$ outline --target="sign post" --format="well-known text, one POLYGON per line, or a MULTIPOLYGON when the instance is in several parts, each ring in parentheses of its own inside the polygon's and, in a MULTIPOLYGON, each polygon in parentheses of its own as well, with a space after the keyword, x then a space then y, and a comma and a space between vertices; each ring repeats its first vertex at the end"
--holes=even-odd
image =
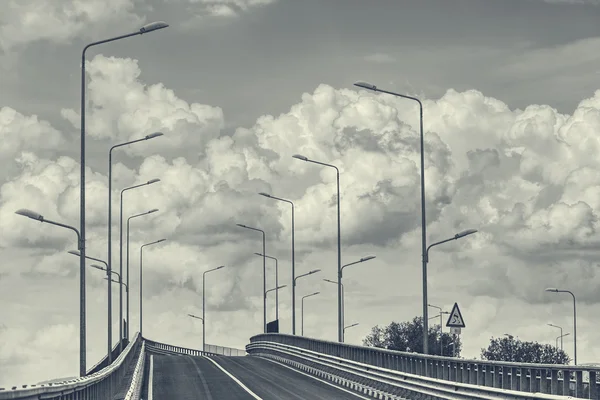
POLYGON ((465 328, 466 326, 458 305, 459 304, 455 303, 447 321, 446 326, 450 328, 450 332, 453 336, 453 354, 456 358, 456 342, 457 336, 459 336, 461 332, 461 328, 465 328))

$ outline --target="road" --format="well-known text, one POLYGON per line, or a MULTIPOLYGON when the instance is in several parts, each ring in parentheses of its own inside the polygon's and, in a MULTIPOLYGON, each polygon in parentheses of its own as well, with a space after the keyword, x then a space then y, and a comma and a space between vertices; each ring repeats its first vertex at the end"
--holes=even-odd
POLYGON ((212 358, 221 368, 207 358, 164 354, 153 353, 152 361, 153 367, 145 382, 152 386, 152 397, 143 397, 151 400, 176 399, 180 400, 197 399, 217 400, 221 399, 242 400, 321 400, 367 399, 359 394, 350 393, 347 389, 336 387, 279 364, 256 357, 218 357, 212 358))

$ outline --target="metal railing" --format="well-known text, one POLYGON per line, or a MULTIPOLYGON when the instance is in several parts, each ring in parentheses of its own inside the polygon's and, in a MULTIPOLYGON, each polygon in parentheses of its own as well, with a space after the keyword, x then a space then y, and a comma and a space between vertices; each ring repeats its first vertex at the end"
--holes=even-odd
POLYGON ((131 368, 135 367, 142 345, 142 338, 137 332, 132 341, 113 363, 99 371, 87 376, 62 382, 56 382, 40 385, 24 385, 0 391, 0 400, 31 399, 63 400, 72 399, 83 400, 110 399, 124 387, 129 387, 126 377, 131 373, 131 368))
POLYGON ((600 399, 597 377, 600 376, 598 367, 561 365, 525 364, 476 360, 468 360, 410 353, 310 339, 304 337, 281 334, 261 334, 250 338, 250 344, 246 348, 249 354, 256 353, 263 345, 263 350, 273 351, 272 347, 266 349, 265 345, 284 345, 338 358, 340 362, 346 360, 361 364, 417 376, 467 385, 477 385, 481 387, 533 393, 568 396, 579 398, 600 399))
POLYGON ((246 350, 239 349, 216 345, 206 344, 205 346, 208 353, 216 354, 226 356, 246 356, 247 354, 246 350))
POLYGON ((169 353, 173 353, 192 356, 198 356, 207 355, 216 356, 221 354, 208 352, 204 352, 200 350, 192 349, 168 344, 154 341, 147 339, 143 339, 146 344, 146 351, 156 351, 169 353))

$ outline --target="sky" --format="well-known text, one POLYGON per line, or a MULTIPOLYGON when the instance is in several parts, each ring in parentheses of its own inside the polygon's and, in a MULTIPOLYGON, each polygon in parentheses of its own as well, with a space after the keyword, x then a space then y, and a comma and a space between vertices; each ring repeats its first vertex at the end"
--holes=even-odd
MULTIPOLYGON (((79 227, 81 51, 87 43, 135 31, 146 22, 165 20, 170 28, 91 48, 86 57, 86 249, 88 256, 107 260, 109 147, 161 131, 164 136, 119 148, 112 153, 112 267, 119 271, 119 195, 123 188, 160 178, 160 182, 124 193, 124 218, 156 208, 160 211, 130 221, 131 332, 139 330, 140 245, 165 238, 165 242, 144 248, 143 273, 144 335, 150 339, 200 349, 203 325, 186 314, 202 315, 202 272, 224 264, 224 268, 206 275, 206 342, 241 349, 262 330, 263 298, 262 243, 261 233, 237 227, 237 223, 265 230, 267 254, 278 259, 280 322, 281 333, 291 333, 291 206, 257 195, 263 191, 294 202, 296 276, 317 268, 322 271, 297 280, 297 327, 301 327, 300 297, 320 291, 304 303, 304 335, 334 342, 337 338, 337 289, 323 279, 337 279, 336 171, 292 158, 295 153, 340 168, 342 264, 370 255, 377 258, 344 269, 345 325, 360 324, 346 331, 346 343, 360 344, 373 326, 409 320, 422 314, 419 112, 416 102, 356 88, 355 81, 368 81, 383 89, 413 96, 423 101, 427 243, 435 243, 468 228, 478 233, 431 248, 428 269, 428 302, 449 311, 458 302, 466 324, 461 334, 464 358, 478 357, 491 338, 511 334, 521 339, 553 344, 560 332, 548 323, 564 327, 564 349, 573 357, 573 305, 569 294, 544 292, 548 286, 572 291, 577 299, 578 364, 599 362, 597 309, 600 305, 599 263, 600 149, 600 51, 600 2, 589 0, 419 0, 325 0, 10 0, 0 16, 0 345, 0 388, 79 374, 79 261, 67 252, 78 248, 73 232, 16 215, 16 209, 29 208, 54 221, 79 227)), ((104 272, 87 268, 87 367, 94 365, 106 353, 107 285, 104 272)), ((113 284, 113 343, 118 336, 118 286, 113 284)), ((276 287, 274 262, 267 260, 267 289, 276 287)), ((275 295, 268 293, 268 320, 275 319, 275 295)))

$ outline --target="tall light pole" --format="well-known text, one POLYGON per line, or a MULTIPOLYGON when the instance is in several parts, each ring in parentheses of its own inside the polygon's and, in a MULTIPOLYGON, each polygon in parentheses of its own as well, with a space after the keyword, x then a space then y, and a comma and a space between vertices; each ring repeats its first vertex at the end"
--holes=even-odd
POLYGON ((303 296, 301 299, 301 336, 304 336, 303 323, 303 321, 304 299, 309 297, 314 296, 320 293, 321 292, 314 292, 314 293, 307 295, 303 296))
POLYGON ((205 352, 205 325, 206 327, 205 320, 206 322, 205 315, 205 303, 206 305, 205 296, 206 291, 205 288, 205 278, 206 274, 220 269, 224 268, 224 266, 220 266, 203 272, 203 285, 202 283, 203 289, 202 311, 203 329, 203 352, 205 352))
MULTIPOLYGON (((365 262, 376 258, 376 256, 366 256, 357 261, 343 265, 341 269, 340 268, 339 278, 340 286, 342 281, 343 275, 343 269, 349 266, 365 262)), ((344 308, 343 299, 341 299, 342 307, 342 319, 341 317, 342 327, 345 323, 344 316, 344 308)), ((342 334, 342 338, 341 342, 344 342, 344 335, 345 329, 343 329, 342 334)), ((343 287, 342 290, 338 291, 338 296, 343 294, 343 287)))
POLYGON ((426 249, 426 213, 425 190, 424 148, 423 113, 423 107, 422 103, 418 98, 397 93, 380 89, 375 85, 365 82, 356 82, 354 85, 365 89, 388 94, 417 102, 419 106, 420 128, 420 162, 421 184, 421 214, 422 236, 422 252, 423 262, 422 260, 423 286, 423 350, 424 354, 428 354, 428 327, 427 272, 426 249))
MULTIPOLYGON (((265 300, 267 296, 267 294, 268 292, 275 291, 277 294, 280 288, 281 289, 287 287, 287 285, 280 285, 282 286, 277 286, 274 288, 270 289, 265 292, 265 300)), ((276 318, 277 322, 279 320, 278 311, 279 307, 278 300, 276 297, 276 318)))
POLYGON ((165 241, 165 238, 152 242, 144 244, 140 247, 140 281, 139 286, 140 284, 139 293, 140 291, 139 306, 140 311, 139 320, 139 328, 140 336, 144 337, 142 336, 143 321, 143 300, 142 302, 143 294, 143 249, 148 246, 160 243, 165 241))
POLYGON ((190 317, 195 318, 193 319, 198 319, 202 321, 203 329, 203 341, 202 339, 203 346, 202 351, 204 351, 204 345, 205 341, 204 334, 204 319, 201 317, 196 316, 192 314, 186 314, 190 317))
POLYGON ((165 28, 170 26, 162 21, 146 24, 137 31, 127 34, 87 44, 82 50, 81 79, 81 96, 80 127, 81 131, 80 136, 80 228, 80 272, 81 276, 80 289, 80 324, 83 328, 84 333, 80 332, 80 376, 86 376, 86 342, 85 329, 86 325, 85 316, 86 301, 85 296, 85 242, 86 238, 85 223, 85 82, 85 56, 88 49, 94 46, 115 41, 165 28))
MULTIPOLYGON (((123 196, 126 191, 145 186, 155 183, 160 182, 160 179, 153 179, 141 184, 135 185, 122 189, 120 195, 120 211, 119 234, 119 273, 122 278, 123 274, 123 196)), ((122 292, 121 290, 120 303, 120 324, 123 325, 122 316, 122 292)), ((130 322, 128 318, 129 318, 129 314, 127 312, 127 332, 125 334, 129 340, 128 330, 130 322)), ((128 309, 128 302, 129 298, 128 291, 126 291, 127 299, 127 311, 128 309)), ((129 274, 127 269, 127 285, 130 283, 128 278, 129 274)), ((121 344, 120 351, 121 353, 123 349, 121 344)), ((121 341, 122 343, 123 336, 121 333, 121 341)), ((109 183, 111 180, 109 177, 109 183)), ((111 204, 110 200, 108 204, 111 204)))
MULTIPOLYGON (((549 323, 546 325, 560 329, 560 334, 559 338, 561 339, 561 350, 563 350, 563 339, 562 341, 563 333, 563 328, 559 326, 552 324, 549 323)), ((556 347, 558 348, 558 344, 556 347)))
MULTIPOLYGON (((262 250, 263 258, 263 294, 266 292, 266 258, 265 253, 266 255, 266 249, 265 232, 262 230, 257 228, 251 227, 241 224, 235 224, 238 226, 247 229, 260 232, 262 233, 263 245, 263 252, 262 250)), ((264 333, 267 333, 266 305, 266 298, 263 296, 264 301, 263 302, 263 317, 264 333)))
POLYGON ((345 319, 345 295, 344 286, 343 284, 336 281, 331 280, 327 279, 322 279, 325 281, 336 285, 341 286, 342 298, 342 320, 344 323, 345 319))
POLYGON ((278 295, 279 289, 278 291, 279 286, 278 275, 278 260, 277 258, 259 253, 253 253, 256 255, 265 257, 271 259, 275 261, 275 281, 276 279, 275 289, 271 289, 276 291, 276 320, 279 320, 279 299, 278 295))
POLYGON ((555 346, 558 350, 558 339, 562 340, 561 341, 561 351, 563 350, 562 346, 563 342, 563 337, 570 335, 570 333, 562 334, 561 332, 561 335, 556 338, 555 342, 556 346, 555 346))
POLYGON ((577 330, 576 307, 576 300, 575 296, 571 291, 554 288, 547 288, 544 290, 548 292, 563 293, 568 293, 572 296, 573 300, 573 307, 574 315, 573 313, 574 323, 573 321, 574 326, 573 330, 574 336, 574 365, 577 365, 577 330))
MULTIPOLYGON (((119 284, 120 286, 124 286, 125 288, 126 293, 128 293, 128 285, 124 282, 121 281, 123 280, 116 280, 111 278, 111 282, 113 282, 119 284)), ((97 266, 92 265, 92 267, 93 267, 104 270, 105 269, 97 266)), ((109 279, 105 277, 104 279, 109 279)), ((115 273, 116 275, 116 272, 112 272, 115 273)))
POLYGON ((360 324, 359 323, 355 323, 344 327, 344 339, 345 337, 345 330, 356 326, 360 324))
MULTIPOLYGON (((143 138, 138 139, 118 144, 112 146, 109 151, 108 178, 108 247, 108 268, 109 274, 112 269, 112 152, 117 148, 158 137, 163 135, 163 133, 158 132, 147 135, 143 138)), ((123 336, 123 303, 122 299, 123 295, 123 285, 119 285, 119 335, 120 351, 123 351, 123 344, 122 340, 123 336)), ((109 305, 112 301, 111 290, 111 283, 107 282, 109 294, 109 305)), ((108 336, 112 337, 112 318, 111 321, 111 326, 109 327, 111 334, 108 336)), ((119 277, 122 273, 122 263, 120 266, 119 277)), ((111 344, 108 345, 112 348, 111 344)))
MULTIPOLYGON (((80 376, 86 376, 86 363, 85 365, 86 357, 86 350, 85 346, 86 340, 85 317, 85 258, 83 255, 83 242, 81 234, 75 227, 50 220, 46 219, 38 213, 27 209, 18 209, 15 213, 35 220, 68 229, 73 231, 76 233, 77 237, 78 248, 81 253, 80 257, 80 261, 83 260, 83 269, 80 268, 80 304, 84 304, 84 308, 80 308, 80 376), (83 301, 81 300, 81 296, 83 296, 83 301)), ((109 322, 110 320, 110 309, 109 311, 109 322)), ((110 346, 108 350, 110 354, 110 346)))
MULTIPOLYGON (((337 197, 337 228, 338 260, 338 281, 341 285, 342 274, 341 253, 341 233, 340 200, 340 176, 339 169, 334 165, 312 160, 302 155, 296 154, 291 157, 304 161, 336 169, 337 197)), ((341 292, 341 286, 338 286, 338 341, 343 343, 343 326, 342 315, 341 292)))
MULTIPOLYGON (((444 313, 441 307, 436 306, 434 305, 428 304, 429 307, 435 308, 439 310, 440 326, 440 356, 443 356, 443 333, 442 329, 443 323, 442 316, 444 313)), ((445 314, 448 314, 448 312, 445 312, 445 314)))
POLYGON ((291 293, 292 297, 292 335, 296 334, 295 328, 296 324, 295 313, 295 245, 294 208, 294 204, 292 201, 274 196, 264 192, 258 193, 265 197, 280 201, 287 203, 291 205, 291 252, 292 250, 291 257, 292 269, 291 273, 292 287, 291 293))
MULTIPOLYGON (((126 272, 127 274, 126 283, 129 288, 130 283, 129 280, 129 236, 130 220, 134 218, 143 216, 160 211, 157 209, 153 209, 146 212, 138 214, 131 216, 127 219, 127 230, 126 259, 127 257, 126 266, 126 272)), ((130 303, 129 294, 127 294, 127 299, 126 303, 127 313, 126 317, 127 323, 126 335, 129 341, 130 316, 130 303)))

